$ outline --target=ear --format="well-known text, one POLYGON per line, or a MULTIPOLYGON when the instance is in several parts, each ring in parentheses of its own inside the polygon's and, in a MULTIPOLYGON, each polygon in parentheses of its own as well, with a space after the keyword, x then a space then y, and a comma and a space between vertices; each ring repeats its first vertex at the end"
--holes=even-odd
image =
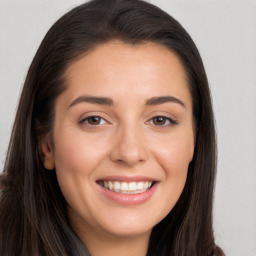
POLYGON ((44 167, 48 170, 53 170, 55 167, 55 163, 54 159, 53 148, 50 137, 50 134, 48 134, 44 136, 40 139, 40 154, 44 167))

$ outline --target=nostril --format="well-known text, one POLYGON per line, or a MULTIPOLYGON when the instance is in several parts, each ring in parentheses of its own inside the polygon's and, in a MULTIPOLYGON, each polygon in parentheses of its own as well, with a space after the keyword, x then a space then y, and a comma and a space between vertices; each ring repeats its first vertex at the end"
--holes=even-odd
POLYGON ((132 150, 127 149, 118 151, 118 149, 114 149, 116 150, 111 154, 111 160, 120 163, 130 165, 135 165, 135 164, 143 162, 147 160, 147 156, 145 152, 142 152, 142 150, 132 150))
POLYGON ((120 163, 129 165, 133 165, 139 162, 142 162, 147 160, 148 156, 148 151, 145 144, 145 140, 142 140, 142 137, 139 138, 137 132, 132 129, 127 129, 124 131, 122 131, 122 134, 117 134, 116 137, 116 143, 113 147, 111 152, 110 155, 111 160, 120 163))

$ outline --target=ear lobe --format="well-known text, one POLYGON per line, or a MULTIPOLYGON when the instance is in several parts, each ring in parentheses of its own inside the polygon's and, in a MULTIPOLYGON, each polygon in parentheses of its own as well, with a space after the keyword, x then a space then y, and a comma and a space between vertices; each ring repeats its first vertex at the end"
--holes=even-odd
POLYGON ((53 170, 55 167, 54 161, 49 159, 45 159, 43 163, 44 163, 44 167, 48 170, 53 170))
POLYGON ((54 157, 53 150, 52 146, 50 141, 49 134, 40 140, 40 143, 41 157, 44 167, 48 170, 53 170, 55 167, 54 157))

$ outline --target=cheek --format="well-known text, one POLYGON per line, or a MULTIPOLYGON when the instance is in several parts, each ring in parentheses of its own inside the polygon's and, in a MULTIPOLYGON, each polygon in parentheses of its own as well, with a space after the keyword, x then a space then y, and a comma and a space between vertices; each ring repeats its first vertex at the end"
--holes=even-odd
POLYGON ((194 143, 190 136, 184 134, 180 134, 176 133, 175 136, 170 136, 164 140, 160 143, 158 143, 158 147, 154 149, 154 157, 157 162, 161 165, 163 172, 163 179, 159 185, 159 189, 161 196, 161 200, 158 201, 159 209, 162 209, 161 218, 164 218, 173 208, 179 199, 185 185, 187 177, 188 169, 189 164, 191 160, 191 147, 193 148, 194 143))
POLYGON ((194 147, 194 140, 193 133, 188 131, 187 133, 175 134, 166 139, 161 142, 157 148, 154 153, 156 157, 166 171, 166 175, 173 174, 177 173, 177 175, 187 171, 189 163, 190 163, 193 157, 194 147))
POLYGON ((166 202, 170 202, 167 207, 167 213, 171 210, 178 200, 181 194, 186 182, 189 163, 191 162, 193 154, 194 144, 194 140, 193 133, 188 131, 183 133, 176 133, 175 136, 171 136, 161 143, 159 145, 154 152, 155 158, 162 167, 165 177, 163 185, 163 189, 165 190, 166 202))
POLYGON ((68 129, 62 132, 60 130, 56 137, 55 142, 55 146, 54 155, 56 167, 59 171, 64 170, 69 173, 70 171, 74 175, 79 174, 83 175, 87 175, 91 173, 107 152, 104 151, 104 141, 97 139, 92 136, 76 130, 68 130, 68 129))
POLYGON ((85 187, 88 187, 93 179, 94 171, 101 162, 105 154, 103 145, 95 142, 95 138, 90 137, 86 137, 84 133, 80 133, 76 131, 71 130, 67 130, 63 131, 59 129, 54 139, 55 139, 54 155, 56 172, 59 184, 61 188, 63 194, 68 202, 70 197, 72 202, 75 198, 79 198, 79 193, 82 193, 85 187))
POLYGON ((70 129, 59 129, 54 138, 54 152, 55 166, 57 178, 61 191, 69 206, 76 211, 81 212, 86 208, 88 201, 84 202, 84 200, 87 200, 94 197, 90 194, 90 189, 93 183, 95 172, 99 164, 101 164, 104 159, 106 154, 106 150, 104 147, 104 141, 100 142, 91 135, 86 137, 85 133, 70 129), (85 194, 89 197, 86 199, 80 195, 85 194))

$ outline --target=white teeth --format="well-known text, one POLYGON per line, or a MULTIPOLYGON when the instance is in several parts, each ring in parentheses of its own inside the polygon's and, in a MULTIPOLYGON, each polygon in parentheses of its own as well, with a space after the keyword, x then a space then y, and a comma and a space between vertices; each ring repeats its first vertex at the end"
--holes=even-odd
POLYGON ((124 182, 123 183, 122 181, 120 190, 123 191, 127 191, 128 189, 128 183, 124 182))
POLYGON ((114 188, 115 190, 119 190, 120 188, 120 182, 115 181, 114 184, 114 188))
MULTIPOLYGON (((142 190, 144 187, 144 182, 138 182, 137 184, 137 188, 138 190, 142 190)), ((146 182, 145 183, 146 185, 146 182)))
POLYGON ((136 189, 136 182, 130 182, 128 185, 128 190, 131 191, 135 191, 136 189))
POLYGON ((111 191, 113 188, 114 187, 112 182, 110 180, 109 182, 108 187, 111 191))
POLYGON ((152 183, 150 180, 150 182, 148 181, 134 182, 136 181, 131 182, 127 182, 111 181, 103 181, 105 182, 100 182, 99 184, 112 191, 122 193, 131 194, 135 194, 144 192, 151 187, 152 183))

